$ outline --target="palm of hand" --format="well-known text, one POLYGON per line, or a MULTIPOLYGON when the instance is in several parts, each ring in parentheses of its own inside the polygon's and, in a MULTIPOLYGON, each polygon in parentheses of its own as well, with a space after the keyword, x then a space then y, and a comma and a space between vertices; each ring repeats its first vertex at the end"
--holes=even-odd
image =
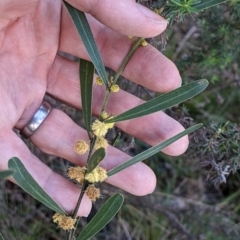
POLYGON ((46 92, 48 83, 48 75, 54 62, 58 48, 59 43, 60 27, 61 5, 61 1, 54 1, 54 5, 49 1, 41 1, 41 4, 35 4, 37 8, 33 8, 30 12, 20 17, 10 25, 3 29, 0 44, 0 63, 2 67, 0 77, 2 80, 0 83, 4 96, 1 102, 1 108, 5 117, 1 122, 5 126, 9 125, 10 128, 16 127, 20 129, 25 125, 39 106, 46 92), (4 108, 7 104, 8 108, 4 108))

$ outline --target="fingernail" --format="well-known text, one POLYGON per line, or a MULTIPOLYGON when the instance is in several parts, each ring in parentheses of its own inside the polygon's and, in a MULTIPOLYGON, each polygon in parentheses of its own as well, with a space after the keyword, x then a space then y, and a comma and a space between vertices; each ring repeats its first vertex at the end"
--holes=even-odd
POLYGON ((179 85, 180 88, 182 85, 182 78, 180 78, 179 85))
POLYGON ((163 23, 167 24, 167 20, 166 20, 151 10, 146 7, 142 6, 144 5, 137 4, 140 11, 148 18, 152 20, 156 23, 160 23, 163 24, 163 23))

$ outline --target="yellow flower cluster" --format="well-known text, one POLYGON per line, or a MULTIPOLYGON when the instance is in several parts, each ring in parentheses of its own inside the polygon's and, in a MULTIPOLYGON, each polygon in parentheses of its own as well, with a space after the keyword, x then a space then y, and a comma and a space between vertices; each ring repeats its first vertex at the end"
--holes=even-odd
POLYGON ((92 125, 92 130, 94 134, 98 137, 104 137, 106 134, 108 130, 108 128, 107 128, 105 123, 98 120, 95 120, 92 125))
POLYGON ((76 222, 76 219, 74 219, 65 215, 63 215, 59 213, 55 213, 52 218, 54 223, 57 223, 59 227, 66 231, 69 230, 74 229, 74 226, 76 222))
POLYGON ((89 185, 85 191, 85 193, 89 198, 92 202, 95 202, 99 197, 100 199, 101 194, 100 196, 100 189, 95 187, 94 184, 90 184, 92 185, 89 185))
POLYGON ((114 125, 114 123, 105 123, 98 120, 95 120, 92 125, 92 130, 95 136, 100 137, 100 138, 105 136, 109 128, 110 130, 114 125))
POLYGON ((105 169, 99 166, 97 166, 92 172, 88 173, 86 173, 85 178, 88 182, 93 183, 98 182, 102 182, 106 179, 108 178, 107 173, 105 169))
POLYGON ((87 169, 86 167, 82 167, 79 166, 75 167, 70 167, 68 170, 67 177, 68 175, 69 179, 74 180, 81 184, 83 184, 84 180, 85 173, 87 169))
POLYGON ((89 145, 84 141, 82 140, 80 140, 76 142, 74 147, 74 151, 79 154, 82 155, 86 153, 89 149, 89 145))
POLYGON ((69 179, 74 180, 81 184, 85 181, 84 180, 85 178, 89 183, 102 182, 108 177, 105 169, 99 166, 96 167, 92 172, 88 173, 86 173, 87 168, 86 167, 82 167, 78 166, 76 167, 70 167, 68 170, 67 177, 68 175, 69 179))

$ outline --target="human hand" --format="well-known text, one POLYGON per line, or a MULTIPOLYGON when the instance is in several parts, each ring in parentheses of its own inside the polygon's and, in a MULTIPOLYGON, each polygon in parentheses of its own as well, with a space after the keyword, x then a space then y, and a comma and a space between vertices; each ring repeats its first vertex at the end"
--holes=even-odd
MULTIPOLYGON (((0 99, 1 120, 0 125, 0 170, 7 169, 8 159, 15 156, 20 159, 31 174, 44 190, 67 211, 73 210, 79 195, 79 188, 61 176, 55 173, 32 154, 24 143, 12 130, 13 128, 22 129, 28 122, 40 106, 44 95, 47 94, 71 106, 81 109, 79 91, 78 64, 57 55, 58 51, 66 52, 81 58, 90 59, 61 0, 22 0, 20 7, 17 0, 8 0, 0 4, 0 99)), ((149 10, 137 4, 133 0, 111 1, 104 0, 98 1, 85 1, 69 0, 68 2, 81 10, 86 12, 105 65, 116 70, 133 43, 125 35, 148 37, 160 34, 166 27, 166 21, 149 10)), ((29 139, 44 152, 64 158, 78 165, 85 165, 86 159, 81 157, 72 150, 76 141, 80 139, 87 139, 86 131, 75 124, 66 114, 54 108, 39 128, 29 139)), ((180 86, 181 80, 178 71, 173 63, 149 45, 146 47, 137 49, 124 71, 123 76, 154 91, 167 92, 180 86)), ((177 122, 162 112, 140 118, 116 124, 120 129, 144 141, 149 144, 154 145, 182 131, 183 127, 177 122)), ((109 178, 107 182, 136 195, 144 195, 153 191, 156 183, 155 174, 144 163, 139 163, 109 178)), ((107 111, 116 115, 143 102, 136 97, 124 91, 120 91, 116 94, 112 94, 107 111)), ((110 169, 120 163, 129 159, 129 155, 109 146, 106 158, 103 163, 103 167, 110 169)), ((163 152, 172 155, 179 155, 186 150, 189 140, 185 137, 165 148, 163 152)), ((96 87, 93 91, 93 114, 98 115, 101 107, 99 103, 103 97, 102 89, 96 87)), ((88 215, 92 204, 88 199, 84 198, 78 213, 80 215, 88 215)))

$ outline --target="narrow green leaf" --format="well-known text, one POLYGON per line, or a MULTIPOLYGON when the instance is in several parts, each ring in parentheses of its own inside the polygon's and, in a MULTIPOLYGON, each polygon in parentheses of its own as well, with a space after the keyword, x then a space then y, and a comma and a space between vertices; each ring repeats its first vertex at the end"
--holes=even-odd
POLYGON ((1 233, 0 234, 0 240, 4 240, 4 239, 1 233))
POLYGON ((80 66, 79 72, 80 76, 81 96, 82 108, 83 116, 85 123, 86 129, 88 133, 89 134, 91 130, 91 126, 92 106, 92 91, 94 72, 94 66, 91 62, 81 59, 80 58, 80 63, 79 68, 80 66))
POLYGON ((90 57, 98 73, 98 74, 102 79, 106 87, 108 87, 108 83, 106 71, 101 57, 97 46, 92 33, 89 25, 85 15, 83 12, 75 8, 69 4, 67 2, 63 1, 70 15, 79 34, 90 57))
POLYGON ((78 236, 76 240, 85 240, 89 239, 98 233, 104 226, 108 224, 111 220, 117 213, 120 209, 123 203, 124 199, 122 195, 120 194, 116 194, 112 196, 102 205, 102 206, 96 214, 88 224, 81 232, 78 236))
POLYGON ((175 105, 183 102, 195 96, 204 90, 208 85, 208 81, 203 79, 202 79, 185 85, 177 89, 165 94, 159 96, 134 108, 131 109, 117 116, 105 121, 107 123, 109 123, 123 121, 143 116, 171 107, 175 105))
POLYGON ((104 158, 106 154, 106 152, 104 148, 100 148, 96 150, 91 157, 88 162, 87 169, 88 174, 90 172, 97 167, 97 166, 104 158))
POLYGON ((54 211, 60 213, 65 214, 65 211, 48 195, 47 194, 38 184, 28 172, 24 165, 22 163, 17 157, 14 157, 9 160, 8 165, 9 169, 14 171, 13 176, 14 180, 18 183, 21 188, 27 192, 36 199, 54 211))
POLYGON ((193 7, 198 11, 199 11, 212 7, 216 5, 221 4, 230 0, 204 0, 198 3, 194 4, 193 3, 193 7))
POLYGON ((130 166, 146 159, 152 156, 160 151, 172 143, 186 135, 187 135, 193 132, 203 126, 203 124, 198 124, 191 127, 163 142, 153 147, 152 147, 145 151, 139 154, 132 158, 128 161, 121 164, 109 171, 107 174, 109 177, 121 171, 130 166))
POLYGON ((13 171, 11 170, 7 170, 5 171, 1 171, 0 174, 0 180, 4 179, 8 177, 13 174, 13 171))

